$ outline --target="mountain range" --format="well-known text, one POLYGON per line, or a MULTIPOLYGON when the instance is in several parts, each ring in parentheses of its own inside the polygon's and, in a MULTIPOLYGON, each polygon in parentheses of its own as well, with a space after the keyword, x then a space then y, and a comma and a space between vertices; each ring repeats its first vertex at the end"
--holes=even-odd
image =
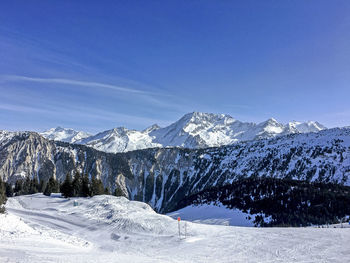
POLYGON ((60 141, 86 145, 92 147, 97 150, 114 153, 157 147, 178 147, 195 149, 199 148, 216 147, 257 139, 272 138, 277 136, 300 133, 317 132, 327 128, 316 121, 300 122, 293 121, 286 124, 282 124, 272 118, 260 123, 244 122, 235 119, 229 115, 196 112, 192 112, 185 115, 177 121, 166 127, 162 128, 155 124, 141 131, 120 127, 98 133, 94 135, 79 131, 57 127, 41 133, 41 135, 50 140, 60 141))
POLYGON ((41 135, 50 140, 61 141, 72 143, 74 143, 83 139, 87 138, 91 136, 91 134, 84 132, 80 131, 76 131, 72 129, 67 128, 63 128, 59 126, 56 128, 52 128, 42 133, 41 134, 41 135))
POLYGON ((131 151, 123 153, 108 153, 96 150, 85 145, 49 140, 34 132, 0 132, 0 177, 5 181, 12 183, 27 176, 36 177, 41 181, 47 181, 52 175, 61 182, 69 172, 73 175, 76 171, 101 179, 104 185, 113 191, 118 187, 129 199, 147 202, 159 212, 168 212, 174 210, 182 199, 194 193, 215 187, 223 186, 244 178, 257 178, 264 177, 292 179, 306 181, 327 182, 350 185, 350 128, 333 128, 314 133, 298 133, 270 138, 235 143, 231 145, 201 149, 192 149, 176 147, 154 148, 131 151))
POLYGON ((221 187, 246 178, 271 178, 292 179, 310 182, 332 183, 350 185, 350 127, 328 129, 316 122, 282 124, 273 119, 257 124, 238 121, 227 115, 218 115, 194 112, 186 115, 176 122, 164 128, 154 125, 142 131, 130 130, 123 128, 117 128, 93 135, 62 128, 52 129, 42 134, 34 132, 18 132, 0 131, 0 178, 13 184, 18 180, 27 177, 35 177, 45 182, 52 176, 62 182, 68 173, 74 175, 76 171, 101 179, 104 185, 112 191, 118 188, 129 199, 147 202, 159 212, 168 212, 176 209, 180 201, 194 193, 215 187, 221 187))

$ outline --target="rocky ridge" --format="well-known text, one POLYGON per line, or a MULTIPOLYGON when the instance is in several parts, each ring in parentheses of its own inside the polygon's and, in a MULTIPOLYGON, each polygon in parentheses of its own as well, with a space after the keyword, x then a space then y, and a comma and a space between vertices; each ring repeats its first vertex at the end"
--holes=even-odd
POLYGON ((41 134, 48 139, 73 143, 83 144, 94 148, 101 151, 116 153, 156 147, 179 147, 195 149, 210 147, 217 147, 252 140, 275 137, 290 134, 316 132, 327 128, 317 122, 311 121, 303 123, 294 121, 287 124, 282 124, 271 118, 261 123, 257 124, 249 122, 242 122, 224 114, 216 114, 196 112, 185 114, 181 119, 166 127, 162 128, 155 124, 147 128, 142 131, 132 130, 122 127, 112 129, 90 136, 84 133, 62 128, 51 129, 41 134))

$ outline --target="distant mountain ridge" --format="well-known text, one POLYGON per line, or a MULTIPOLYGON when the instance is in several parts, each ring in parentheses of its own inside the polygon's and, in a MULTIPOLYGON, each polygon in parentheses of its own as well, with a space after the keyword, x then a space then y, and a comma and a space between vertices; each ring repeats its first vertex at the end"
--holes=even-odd
POLYGON ((50 140, 61 141, 65 142, 74 143, 78 141, 88 137, 92 135, 91 134, 81 131, 76 131, 72 129, 68 128, 63 128, 59 126, 56 128, 52 128, 40 134, 44 137, 50 140))
POLYGON ((41 133, 47 139, 87 145, 101 151, 115 153, 157 147, 179 147, 196 149, 198 148, 215 147, 232 144, 243 141, 248 141, 258 139, 271 138, 282 135, 300 133, 317 132, 327 128, 316 121, 303 122, 305 123, 295 121, 283 124, 272 118, 260 123, 242 122, 233 118, 229 115, 195 112, 184 115, 181 119, 166 127, 162 128, 155 124, 141 131, 131 130, 121 127, 101 132, 95 135, 90 135, 86 133, 60 127, 41 133))

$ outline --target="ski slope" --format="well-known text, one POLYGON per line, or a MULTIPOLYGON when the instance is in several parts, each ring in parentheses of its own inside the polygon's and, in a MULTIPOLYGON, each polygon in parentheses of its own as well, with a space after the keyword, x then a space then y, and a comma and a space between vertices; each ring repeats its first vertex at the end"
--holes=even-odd
MULTIPOLYGON (((168 216, 155 213, 148 205, 141 202, 131 201, 121 197, 105 196, 96 196, 92 198, 73 198, 69 200, 62 198, 58 195, 47 197, 39 194, 10 198, 6 205, 7 215, 0 215, 0 262, 146 262, 347 262, 350 257, 350 228, 261 228, 209 225, 187 222, 187 237, 178 237, 177 221, 168 216), (79 206, 74 206, 74 201, 78 202, 79 206)), ((181 222, 183 234, 185 224, 181 222)))

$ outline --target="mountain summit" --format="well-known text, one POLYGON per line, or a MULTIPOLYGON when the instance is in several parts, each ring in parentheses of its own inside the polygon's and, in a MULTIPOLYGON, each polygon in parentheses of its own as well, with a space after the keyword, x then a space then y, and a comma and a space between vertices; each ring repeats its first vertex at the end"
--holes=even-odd
POLYGON ((62 141, 65 142, 74 143, 84 138, 91 136, 91 134, 84 132, 80 131, 76 131, 72 129, 68 128, 63 128, 59 126, 58 127, 50 129, 44 132, 40 133, 41 135, 50 140, 62 141))
POLYGON ((260 123, 244 122, 235 119, 229 115, 197 112, 193 112, 185 115, 177 121, 166 127, 162 128, 155 124, 147 128, 142 131, 132 130, 122 127, 116 128, 102 132, 92 136, 85 133, 59 127, 47 131, 40 134, 49 139, 82 144, 90 146, 98 150, 108 152, 125 152, 140 149, 156 147, 171 147, 200 148, 220 146, 245 141, 267 138, 296 133, 300 133, 317 132, 327 128, 316 121, 311 121, 303 123, 295 121, 283 124, 272 118, 260 123))

